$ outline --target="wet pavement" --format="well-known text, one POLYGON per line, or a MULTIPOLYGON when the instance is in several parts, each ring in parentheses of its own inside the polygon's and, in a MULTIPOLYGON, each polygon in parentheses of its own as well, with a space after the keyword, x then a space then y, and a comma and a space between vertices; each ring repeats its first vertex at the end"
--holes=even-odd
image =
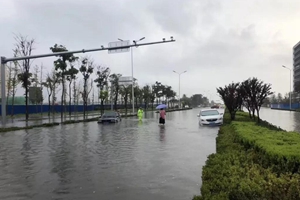
MULTIPOLYGON (((36 125, 40 125, 44 123, 55 123, 53 122, 61 123, 62 121, 60 115, 56 115, 53 117, 52 115, 50 118, 46 116, 44 116, 41 118, 36 118, 38 119, 32 118, 31 118, 27 121, 25 121, 25 117, 19 118, 13 118, 15 119, 9 118, 7 119, 5 125, 4 125, 0 123, 0 128, 9 127, 22 127, 36 125)), ((74 120, 81 120, 83 119, 83 115, 73 116, 65 115, 63 119, 63 121, 74 120)), ((86 116, 87 119, 90 118, 99 116, 101 114, 91 114, 86 116)))
POLYGON ((177 200, 189 199, 200 193, 202 167, 205 163, 208 155, 215 152, 215 140, 219 127, 199 127, 197 115, 200 109, 181 111, 167 113, 166 124, 164 128, 158 126, 158 114, 148 111, 142 123, 134 118, 124 118, 119 124, 97 124, 96 122, 80 123, 48 128, 39 128, 2 133, 0 135, 0 200, 31 199, 81 199, 122 200, 127 199, 131 200, 152 199, 177 200))

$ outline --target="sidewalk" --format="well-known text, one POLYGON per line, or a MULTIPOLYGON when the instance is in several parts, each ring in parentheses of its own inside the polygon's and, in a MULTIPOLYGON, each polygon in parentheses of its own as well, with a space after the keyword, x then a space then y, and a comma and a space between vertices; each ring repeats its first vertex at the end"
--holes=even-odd
MULTIPOLYGON (((39 117, 40 116, 35 115, 32 117, 27 121, 24 118, 26 117, 18 117, 13 119, 8 117, 5 125, 0 124, 0 128, 2 131, 0 130, 0 132, 7 131, 7 130, 2 130, 4 129, 14 128, 14 127, 18 128, 22 128, 35 126, 39 127, 46 126, 53 126, 55 122, 57 126, 58 125, 64 122, 73 121, 78 121, 83 120, 83 113, 79 113, 71 115, 71 117, 67 112, 64 116, 63 121, 61 120, 61 116, 59 113, 54 116, 50 116, 50 119, 45 113, 44 115, 39 117)), ((99 112, 95 112, 87 113, 86 118, 86 119, 90 119, 95 118, 95 121, 100 115, 100 110, 99 112)), ((131 117, 136 116, 136 113, 129 112, 128 111, 127 116, 124 115, 126 114, 121 112, 121 116, 123 117, 131 117)), ((166 111, 168 112, 181 111, 193 109, 191 108, 184 108, 180 109, 172 109, 166 111)), ((150 110, 148 111, 144 111, 147 112, 159 112, 156 110, 150 110)))
MULTIPOLYGON (((61 117, 60 115, 52 116, 50 116, 50 118, 47 116, 43 116, 43 118, 33 118, 29 119, 26 123, 26 120, 21 118, 11 119, 7 119, 6 125, 4 127, 1 123, 0 126, 0 128, 6 128, 19 127, 36 126, 46 124, 57 123, 62 124, 60 123, 72 120, 83 120, 83 114, 80 114, 76 115, 70 115, 72 116, 66 115, 64 117, 62 122, 61 117)), ((100 116, 100 113, 93 113, 86 115, 86 119, 96 118, 100 116)), ((127 114, 128 117, 133 116, 137 115, 136 114, 128 113, 127 114)), ((123 117, 127 117, 125 115, 125 113, 121 113, 122 118, 123 117)))

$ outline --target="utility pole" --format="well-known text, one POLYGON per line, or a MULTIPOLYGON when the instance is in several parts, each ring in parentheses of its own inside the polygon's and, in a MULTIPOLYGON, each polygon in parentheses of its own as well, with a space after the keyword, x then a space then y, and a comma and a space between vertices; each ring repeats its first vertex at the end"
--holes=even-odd
POLYGON ((40 82, 41 96, 41 115, 43 115, 43 95, 42 84, 42 80, 43 72, 42 74, 43 68, 43 64, 41 64, 41 73, 40 82))
MULTIPOLYGON (((134 83, 133 68, 133 49, 132 47, 130 48, 131 54, 131 68, 132 84, 132 112, 133 114, 135 110, 134 101, 135 103, 134 98, 135 98, 134 93, 134 83)), ((137 42, 141 41, 145 39, 145 37, 143 37, 138 40, 137 41, 133 40, 133 42, 136 46, 137 42)), ((124 40, 118 38, 118 40, 122 41, 123 42, 124 40)))
POLYGON ((173 72, 179 75, 179 108, 181 108, 181 102, 180 98, 181 100, 180 91, 180 78, 181 74, 185 73, 188 71, 184 71, 180 73, 179 73, 174 70, 173 71, 173 72))
POLYGON ((289 107, 290 112, 292 109, 292 92, 291 79, 292 79, 291 72, 292 70, 289 68, 283 65, 282 66, 282 67, 289 70, 290 72, 290 81, 289 79, 290 85, 289 100, 290 100, 289 107))

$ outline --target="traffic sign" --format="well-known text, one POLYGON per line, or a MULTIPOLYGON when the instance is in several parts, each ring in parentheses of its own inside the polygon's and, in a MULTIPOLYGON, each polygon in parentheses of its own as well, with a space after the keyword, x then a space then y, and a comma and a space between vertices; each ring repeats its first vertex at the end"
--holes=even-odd
MULTIPOLYGON (((128 40, 124 41, 122 41, 110 42, 108 45, 109 49, 111 47, 119 47, 126 46, 130 45, 130 41, 128 40)), ((125 52, 129 52, 129 48, 130 50, 129 46, 128 48, 122 48, 110 50, 108 50, 108 53, 118 53, 125 52)))

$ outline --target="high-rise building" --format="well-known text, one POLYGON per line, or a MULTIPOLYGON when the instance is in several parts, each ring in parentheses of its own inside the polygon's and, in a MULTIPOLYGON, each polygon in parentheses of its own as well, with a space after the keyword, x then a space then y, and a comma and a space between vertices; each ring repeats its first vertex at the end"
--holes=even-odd
POLYGON ((300 42, 298 42, 293 48, 293 86, 294 92, 300 93, 300 42))

